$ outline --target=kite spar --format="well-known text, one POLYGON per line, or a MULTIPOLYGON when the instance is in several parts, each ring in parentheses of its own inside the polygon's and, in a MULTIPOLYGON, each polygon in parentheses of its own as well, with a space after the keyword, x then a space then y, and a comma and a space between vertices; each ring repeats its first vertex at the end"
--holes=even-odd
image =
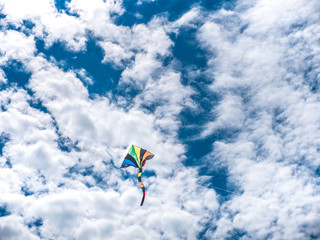
POLYGON ((121 168, 125 168, 131 166, 136 167, 134 168, 139 168, 138 177, 139 185, 143 192, 143 195, 140 206, 142 206, 144 202, 145 196, 145 188, 141 180, 142 168, 145 165, 146 161, 152 159, 154 156, 155 155, 146 150, 136 146, 132 145, 121 166, 121 168))

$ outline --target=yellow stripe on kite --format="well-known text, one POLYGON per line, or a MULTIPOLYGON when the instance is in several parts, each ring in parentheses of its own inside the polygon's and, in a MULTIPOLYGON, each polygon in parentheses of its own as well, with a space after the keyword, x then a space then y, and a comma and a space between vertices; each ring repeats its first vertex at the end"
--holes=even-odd
POLYGON ((137 157, 139 162, 139 167, 143 167, 141 166, 140 157, 140 152, 141 148, 134 146, 133 146, 137 157))

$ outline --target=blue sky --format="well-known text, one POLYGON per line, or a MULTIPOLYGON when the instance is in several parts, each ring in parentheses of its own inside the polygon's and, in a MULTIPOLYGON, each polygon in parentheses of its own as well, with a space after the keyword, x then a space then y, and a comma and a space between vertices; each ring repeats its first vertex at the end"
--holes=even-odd
POLYGON ((136 1, 64 0, 5 0, 0 2, 0 187, 0 235, 7 239, 313 239, 319 238, 320 200, 320 138, 319 63, 320 5, 317 0, 191 1, 142 0, 136 1), (143 207, 139 207, 141 196, 135 169, 118 168, 132 143, 155 154, 154 158, 147 162, 142 177, 146 190, 146 199, 143 207))

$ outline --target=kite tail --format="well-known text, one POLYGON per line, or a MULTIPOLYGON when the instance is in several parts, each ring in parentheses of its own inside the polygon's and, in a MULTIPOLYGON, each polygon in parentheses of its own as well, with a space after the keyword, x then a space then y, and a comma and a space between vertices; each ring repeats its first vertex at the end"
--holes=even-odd
POLYGON ((143 195, 140 206, 142 206, 144 202, 145 196, 145 188, 142 182, 141 181, 142 168, 139 168, 138 179, 141 190, 142 188, 143 194, 143 195))

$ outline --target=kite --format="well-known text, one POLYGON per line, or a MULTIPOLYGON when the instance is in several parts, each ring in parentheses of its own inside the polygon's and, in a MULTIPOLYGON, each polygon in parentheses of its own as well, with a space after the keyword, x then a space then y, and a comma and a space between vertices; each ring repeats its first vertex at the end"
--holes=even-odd
POLYGON ((142 182, 141 181, 142 167, 145 165, 146 161, 152 159, 154 156, 155 155, 146 150, 136 146, 132 145, 121 166, 121 168, 125 168, 131 166, 136 167, 134 168, 139 168, 138 179, 141 190, 142 188, 143 194, 143 195, 140 206, 142 206, 144 202, 145 196, 145 188, 142 182))

